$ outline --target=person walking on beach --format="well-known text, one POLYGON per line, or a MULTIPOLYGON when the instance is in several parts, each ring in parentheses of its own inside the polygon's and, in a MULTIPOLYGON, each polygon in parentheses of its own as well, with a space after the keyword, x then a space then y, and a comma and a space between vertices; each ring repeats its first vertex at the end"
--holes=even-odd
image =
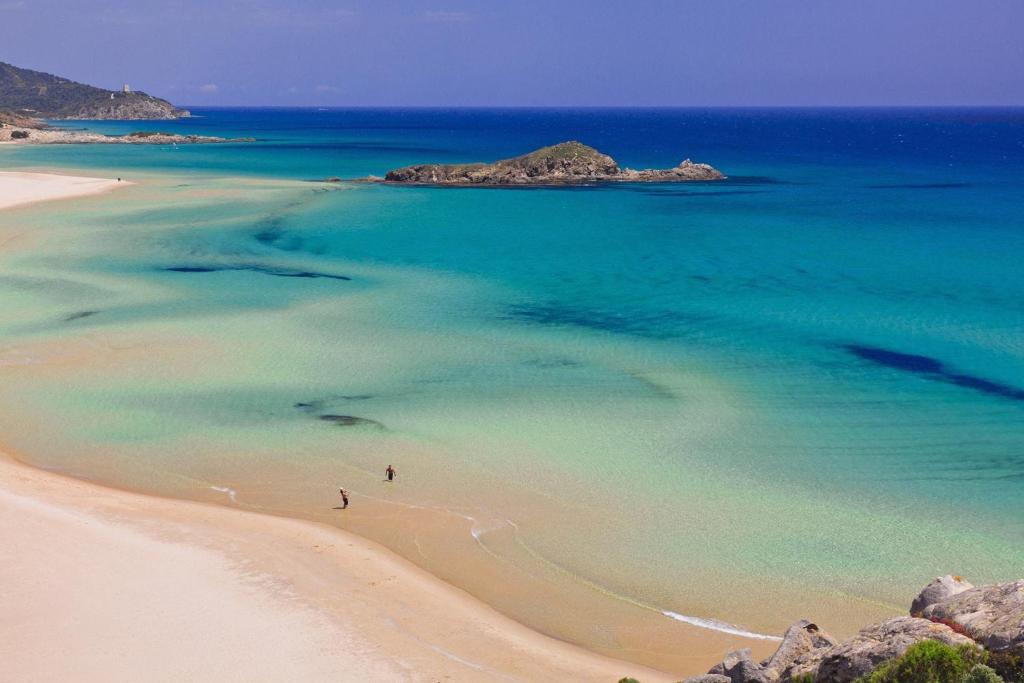
POLYGON ((393 481, 396 471, 390 463, 386 470, 386 476, 388 482, 393 481))
POLYGON ((349 503, 348 492, 344 488, 340 488, 339 491, 342 501, 342 509, 347 509, 349 503))

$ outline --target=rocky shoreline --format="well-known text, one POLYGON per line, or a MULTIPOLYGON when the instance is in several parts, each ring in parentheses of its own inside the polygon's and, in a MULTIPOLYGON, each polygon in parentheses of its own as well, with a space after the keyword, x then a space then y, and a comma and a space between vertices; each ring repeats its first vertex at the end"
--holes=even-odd
POLYGON ((637 170, 619 167, 615 159, 575 140, 542 148, 525 155, 489 163, 413 165, 389 171, 383 178, 372 176, 356 179, 360 181, 405 185, 460 186, 532 186, 611 183, 661 183, 723 180, 726 176, 708 164, 696 163, 687 159, 671 169, 649 169, 637 170))
MULTIPOLYGON (((777 651, 762 662, 753 660, 749 648, 731 652, 706 674, 688 678, 683 683, 848 683, 865 680, 880 668, 898 661, 914 646, 927 641, 934 641, 971 654, 970 661, 976 661, 971 671, 980 667, 989 681, 1019 681, 1024 674, 1024 580, 978 587, 957 576, 948 575, 934 579, 912 602, 909 616, 896 617, 867 627, 851 638, 840 642, 809 620, 798 621, 787 630, 777 651)), ((929 681, 968 680, 951 674, 952 678, 921 678, 929 681)), ((884 678, 880 680, 912 680, 907 678, 884 678)))
POLYGON ((189 144, 204 144, 254 142, 256 138, 227 138, 208 136, 172 134, 168 133, 140 131, 121 136, 104 135, 90 132, 70 131, 46 127, 5 126, 0 129, 0 143, 27 144, 123 144, 146 145, 189 144))

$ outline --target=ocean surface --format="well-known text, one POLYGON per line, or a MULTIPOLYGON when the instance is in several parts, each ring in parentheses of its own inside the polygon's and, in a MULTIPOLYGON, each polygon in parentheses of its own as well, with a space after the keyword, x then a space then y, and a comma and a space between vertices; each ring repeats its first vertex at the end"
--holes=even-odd
POLYGON ((138 183, 109 195, 0 214, 0 399, 0 440, 37 464, 121 486, 327 521, 366 534, 534 627, 609 652, 629 637, 616 632, 617 605, 648 615, 644 630, 686 622, 724 631, 775 633, 805 614, 841 633, 862 617, 902 613, 918 588, 937 574, 959 573, 976 583, 1019 578, 1024 570, 1024 109, 881 110, 426 110, 198 109, 196 118, 173 122, 84 122, 71 124, 113 134, 146 129, 256 138, 256 143, 195 146, 44 146, 0 149, 0 168, 64 168, 121 177, 138 183), (575 138, 634 168, 673 166, 684 158, 711 163, 730 177, 715 183, 514 189, 455 189, 310 182, 332 176, 353 178, 412 163, 493 160, 575 138), (340 484, 354 491, 347 518, 331 509, 340 484), (379 481, 388 462, 399 471, 394 486, 379 481))

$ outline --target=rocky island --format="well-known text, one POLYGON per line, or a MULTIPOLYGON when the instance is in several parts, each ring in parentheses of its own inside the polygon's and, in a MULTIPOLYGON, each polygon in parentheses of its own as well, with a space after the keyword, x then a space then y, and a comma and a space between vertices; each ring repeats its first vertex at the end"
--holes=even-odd
POLYGON ((674 168, 637 170, 620 168, 615 159, 575 140, 539 149, 524 155, 491 163, 444 164, 413 165, 389 171, 384 178, 372 177, 360 179, 365 182, 449 186, 496 186, 559 185, 622 182, 655 182, 659 183, 720 180, 726 177, 711 165, 685 160, 674 168))

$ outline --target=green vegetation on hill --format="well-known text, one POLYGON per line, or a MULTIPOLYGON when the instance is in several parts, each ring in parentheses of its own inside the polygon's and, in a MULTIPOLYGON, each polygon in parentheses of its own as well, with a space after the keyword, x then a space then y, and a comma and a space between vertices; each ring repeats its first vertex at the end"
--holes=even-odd
POLYGON ((0 109, 9 111, 13 114, 33 117, 61 119, 155 119, 187 116, 188 112, 177 108, 165 100, 153 97, 142 92, 124 92, 107 90, 75 82, 58 76, 22 68, 0 62, 0 109))

